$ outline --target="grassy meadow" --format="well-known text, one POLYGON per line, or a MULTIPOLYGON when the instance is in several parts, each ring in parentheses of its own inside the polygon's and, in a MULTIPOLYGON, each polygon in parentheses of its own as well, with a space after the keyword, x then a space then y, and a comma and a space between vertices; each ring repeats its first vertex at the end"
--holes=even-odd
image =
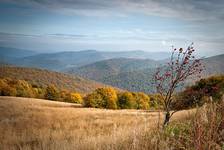
MULTIPOLYGON (((46 149, 62 150, 75 149, 89 150, 96 149, 155 149, 161 149, 161 141, 159 144, 157 137, 152 133, 157 129, 159 120, 162 121, 163 117, 162 113, 146 111, 142 110, 113 110, 90 108, 83 108, 78 104, 73 104, 61 102, 57 102, 38 99, 13 97, 0 97, 0 143, 0 149, 8 149, 12 150, 17 149, 27 150, 46 149)), ((190 117, 196 110, 189 110, 187 111, 180 111, 173 116, 172 122, 177 122, 181 120, 185 120, 190 117)), ((168 145, 167 144, 163 144, 164 148, 168 145)))

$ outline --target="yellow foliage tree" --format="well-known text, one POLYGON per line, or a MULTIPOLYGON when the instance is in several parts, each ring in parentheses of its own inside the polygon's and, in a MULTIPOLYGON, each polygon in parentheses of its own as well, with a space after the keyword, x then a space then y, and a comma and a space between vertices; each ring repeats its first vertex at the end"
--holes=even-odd
POLYGON ((161 95, 159 94, 151 94, 149 95, 150 99, 150 106, 156 109, 162 109, 163 107, 163 99, 161 95))
POLYGON ((114 88, 110 87, 105 87, 107 88, 100 88, 96 90, 97 93, 101 95, 103 103, 103 107, 106 108, 113 109, 117 109, 117 99, 118 101, 116 90, 114 88))
POLYGON ((102 108, 103 108, 103 103, 102 96, 95 91, 96 92, 91 93, 87 95, 85 96, 87 97, 84 97, 83 105, 86 107, 102 108))
POLYGON ((104 88, 100 88, 96 89, 93 93, 88 94, 84 99, 84 106, 88 107, 105 108, 113 109, 117 109, 117 94, 114 88, 108 87, 104 88))
POLYGON ((59 97, 59 92, 57 88, 53 85, 48 85, 45 92, 45 98, 51 100, 57 100, 59 97))
POLYGON ((16 89, 15 88, 10 86, 9 84, 10 80, 8 79, 0 79, 0 94, 3 96, 16 96, 16 89))
POLYGON ((137 105, 137 109, 149 109, 150 107, 149 103, 150 101, 150 100, 149 96, 144 93, 140 92, 136 93, 133 93, 133 95, 135 98, 137 105))
POLYGON ((124 109, 131 109, 136 108, 136 102, 135 98, 132 93, 128 92, 122 92, 124 93, 120 93, 118 97, 118 102, 119 108, 124 109))
POLYGON ((31 85, 25 81, 23 80, 19 80, 15 82, 15 85, 14 85, 17 92, 16 96, 23 97, 34 97, 34 95, 35 97, 34 92, 31 85))
POLYGON ((80 103, 78 104, 82 103, 83 99, 82 101, 82 96, 78 93, 68 93, 67 100, 69 102, 76 103, 80 103))

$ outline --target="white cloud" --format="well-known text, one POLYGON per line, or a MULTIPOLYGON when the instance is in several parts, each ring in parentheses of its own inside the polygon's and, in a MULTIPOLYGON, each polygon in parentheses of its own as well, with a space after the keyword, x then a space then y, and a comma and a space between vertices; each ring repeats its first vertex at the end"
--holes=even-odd
POLYGON ((55 12, 59 12, 64 13, 69 15, 73 14, 89 16, 119 16, 123 17, 128 15, 131 13, 142 13, 148 15, 152 15, 168 17, 175 17, 187 20, 197 21, 210 20, 224 20, 223 16, 224 16, 224 0, 19 0, 21 1, 13 0, 1 0, 4 2, 11 2, 19 5, 40 8, 40 7, 48 9, 55 12))

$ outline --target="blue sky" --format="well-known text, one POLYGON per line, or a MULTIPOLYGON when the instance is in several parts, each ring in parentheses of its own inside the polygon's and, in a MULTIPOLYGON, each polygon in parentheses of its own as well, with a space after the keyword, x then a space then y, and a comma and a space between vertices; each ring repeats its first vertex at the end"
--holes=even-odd
POLYGON ((204 56, 224 53, 224 1, 220 0, 112 0, 21 0, 0 0, 0 45, 3 46, 27 49, 44 52, 55 51, 73 51, 91 49, 106 51, 122 51, 133 50, 156 51, 169 51, 171 46, 180 47, 185 47, 193 41, 199 53, 204 56))

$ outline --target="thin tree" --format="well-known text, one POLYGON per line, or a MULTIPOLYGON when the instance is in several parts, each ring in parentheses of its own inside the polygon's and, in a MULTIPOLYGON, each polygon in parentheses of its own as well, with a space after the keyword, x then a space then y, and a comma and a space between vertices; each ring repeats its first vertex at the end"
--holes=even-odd
POLYGON ((201 59, 196 59, 194 55, 195 50, 192 43, 185 51, 183 48, 177 49, 172 46, 172 53, 169 62, 165 66, 157 68, 157 70, 154 76, 155 84, 157 93, 161 95, 163 103, 163 107, 165 112, 165 117, 163 125, 164 127, 169 124, 170 119, 172 116, 176 111, 172 111, 171 108, 171 102, 172 104, 174 100, 173 96, 177 88, 184 84, 184 83, 188 77, 193 76, 197 76, 202 72, 203 68, 201 61, 201 59))

